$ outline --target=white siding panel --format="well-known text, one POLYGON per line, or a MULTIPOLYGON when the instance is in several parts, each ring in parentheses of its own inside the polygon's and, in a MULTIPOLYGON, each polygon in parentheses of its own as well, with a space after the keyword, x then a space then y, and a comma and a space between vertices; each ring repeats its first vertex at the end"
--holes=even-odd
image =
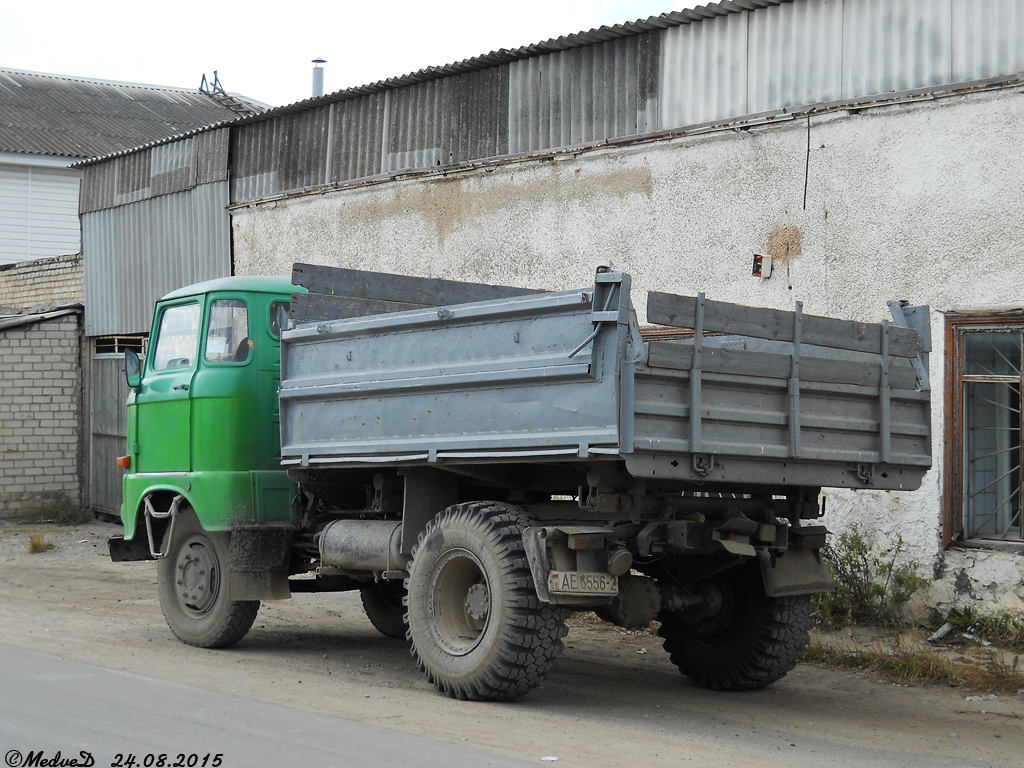
POLYGON ((28 252, 29 218, 29 187, 28 168, 0 166, 0 264, 17 262, 25 259, 28 252))
POLYGON ((79 172, 69 170, 9 165, 0 167, 0 264, 78 253, 80 249, 80 232, 78 218, 79 172))

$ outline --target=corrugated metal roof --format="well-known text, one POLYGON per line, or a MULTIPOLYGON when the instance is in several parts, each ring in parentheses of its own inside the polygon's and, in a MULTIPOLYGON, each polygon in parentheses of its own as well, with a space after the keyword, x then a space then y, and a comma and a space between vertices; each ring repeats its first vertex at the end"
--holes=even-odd
MULTIPOLYGON (((795 0, 723 0, 686 10, 670 12, 648 18, 611 26, 605 26, 512 49, 502 49, 461 61, 440 66, 428 67, 408 74, 271 109, 251 117, 239 118, 231 122, 235 125, 244 125, 311 110, 317 107, 360 98, 368 95, 390 91, 403 87, 482 70, 542 55, 566 51, 608 41, 631 37, 728 15, 791 3, 795 0)), ((111 157, 194 135, 208 128, 198 128, 180 135, 157 140, 135 148, 128 148, 78 163, 79 167, 102 161, 111 157)))
POLYGON ((0 151, 79 158, 95 157, 142 145, 161 138, 178 135, 235 117, 235 113, 210 96, 201 92, 169 87, 124 83, 0 68, 0 151))

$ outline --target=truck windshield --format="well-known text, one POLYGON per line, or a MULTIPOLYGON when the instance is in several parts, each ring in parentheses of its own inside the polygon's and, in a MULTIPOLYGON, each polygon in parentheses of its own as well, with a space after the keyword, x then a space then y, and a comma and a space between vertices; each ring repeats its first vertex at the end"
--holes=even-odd
POLYGON ((164 370, 189 367, 194 362, 198 339, 201 312, 199 303, 192 303, 166 308, 161 317, 157 342, 154 354, 153 363, 154 370, 164 370))

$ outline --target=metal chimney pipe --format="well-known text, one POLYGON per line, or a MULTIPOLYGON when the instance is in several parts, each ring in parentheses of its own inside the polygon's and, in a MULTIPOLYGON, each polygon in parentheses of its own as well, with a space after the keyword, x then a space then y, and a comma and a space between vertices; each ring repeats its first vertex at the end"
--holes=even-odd
POLYGON ((324 71, 321 65, 327 61, 319 57, 311 61, 314 65, 312 77, 312 97, 316 98, 324 95, 324 71))

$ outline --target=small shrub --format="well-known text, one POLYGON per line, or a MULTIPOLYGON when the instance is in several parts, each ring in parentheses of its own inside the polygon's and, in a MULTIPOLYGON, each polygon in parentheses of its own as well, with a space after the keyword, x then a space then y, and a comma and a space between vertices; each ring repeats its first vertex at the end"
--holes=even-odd
POLYGON ((93 515, 89 509, 78 505, 65 496, 61 496, 42 504, 26 516, 26 521, 35 523, 46 522, 66 526, 80 525, 93 521, 93 515))
POLYGON ((855 522, 848 532, 841 533, 836 541, 823 549, 822 553, 829 565, 836 583, 836 592, 818 597, 817 616, 822 622, 832 626, 851 623, 873 623, 889 626, 902 625, 901 609, 915 592, 929 583, 926 579, 918 575, 919 564, 915 561, 900 563, 906 545, 900 534, 880 553, 874 554, 855 522))
POLYGON ((42 535, 38 534, 34 534, 30 536, 28 548, 28 552, 31 554, 41 553, 54 548, 54 544, 44 539, 42 535))

